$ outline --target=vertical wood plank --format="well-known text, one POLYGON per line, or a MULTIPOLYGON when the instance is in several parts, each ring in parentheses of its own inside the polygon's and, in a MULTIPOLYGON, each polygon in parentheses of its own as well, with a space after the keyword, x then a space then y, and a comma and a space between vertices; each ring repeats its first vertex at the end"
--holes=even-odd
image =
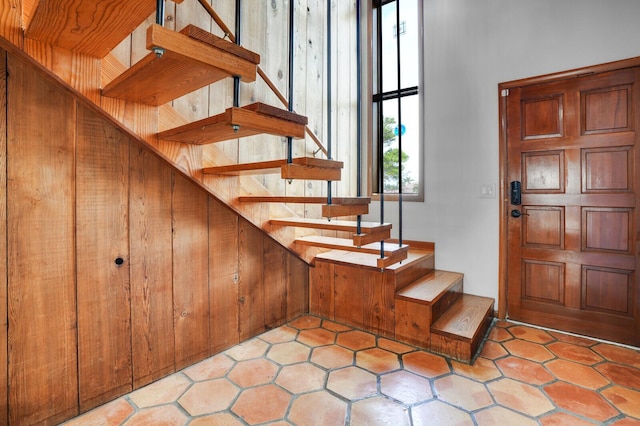
POLYGON ((287 314, 286 319, 290 320, 304 314, 309 311, 309 266, 303 261, 291 254, 287 252, 288 265, 287 286, 286 290, 287 304, 287 314))
POLYGON ((232 211, 210 196, 209 201, 209 282, 211 315, 210 320, 211 338, 211 350, 213 354, 217 353, 239 343, 238 265, 238 216, 232 211))
POLYGON ((263 246, 264 252, 263 257, 264 261, 263 266, 263 277, 265 296, 265 313, 264 324, 269 328, 275 328, 285 323, 287 315, 288 259, 290 254, 274 241, 265 234, 263 234, 263 246))
POLYGON ((133 386, 137 388, 175 371, 172 280, 172 262, 171 169, 148 150, 136 143, 130 144, 130 253, 131 291, 133 386))
POLYGON ((394 326, 394 303, 395 299, 394 294, 395 272, 391 271, 383 272, 366 272, 370 278, 361 288, 363 304, 363 322, 368 330, 380 335, 388 337, 393 337, 395 333, 394 326))
POLYGON ((334 304, 334 299, 335 295, 334 290, 335 276, 334 264, 330 262, 316 261, 315 267, 309 267, 309 312, 315 314, 325 317, 332 320, 335 319, 334 304))
POLYGON ((78 320, 78 353, 80 410, 85 411, 132 390, 131 341, 131 311, 130 300, 128 204, 129 188, 129 140, 127 136, 84 106, 78 104, 77 117, 76 192, 76 237, 78 320))
POLYGON ((7 230, 8 270, 9 350, 10 422, 14 424, 30 424, 52 422, 68 418, 78 413, 78 395, 76 342, 76 311, 74 241, 74 189, 75 103, 66 93, 49 83, 23 63, 9 55, 8 62, 8 108, 9 112, 7 150, 7 230))
POLYGON ((335 321, 344 322, 355 326, 364 327, 364 303, 362 295, 363 287, 369 283, 370 273, 361 269, 338 265, 334 265, 335 273, 334 277, 335 283, 334 301, 335 317, 335 321))
POLYGON ((8 354, 7 329, 8 331, 7 312, 7 231, 7 197, 6 184, 7 160, 6 156, 7 148, 7 122, 6 95, 7 83, 6 79, 7 65, 7 53, 0 48, 0 424, 8 424, 8 354))
POLYGON ((208 242, 208 196, 180 173, 174 172, 174 179, 172 195, 173 223, 173 285, 174 307, 175 351, 176 370, 182 369, 210 355, 209 330, 209 318, 210 312, 208 282, 208 242))
POLYGON ((239 278, 240 322, 239 326, 241 342, 264 331, 265 309, 265 292, 263 276, 263 233, 244 219, 240 219, 239 226, 239 278))
POLYGON ((23 11, 23 4, 25 9, 30 9, 26 4, 25 6, 25 1, 15 0, 0 0, 0 35, 19 47, 23 39, 23 31, 21 27, 21 17, 26 21, 29 17, 28 10, 25 10, 25 14, 24 18, 21 16, 23 11))

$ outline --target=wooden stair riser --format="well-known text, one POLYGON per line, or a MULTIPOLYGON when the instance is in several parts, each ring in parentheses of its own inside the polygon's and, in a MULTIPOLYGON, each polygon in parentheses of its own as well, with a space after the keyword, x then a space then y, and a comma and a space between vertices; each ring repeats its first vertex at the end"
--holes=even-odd
POLYGON ((365 215, 369 213, 369 206, 366 204, 354 204, 350 205, 336 204, 327 204, 322 206, 322 217, 331 218, 341 217, 348 216, 352 216, 365 215))
POLYGON ((390 227, 387 229, 378 229, 370 231, 364 231, 360 234, 354 234, 353 239, 354 245, 359 246, 363 246, 374 242, 383 241, 389 239, 391 235, 391 229, 390 227))
POLYGON ((404 268, 396 273, 396 291, 400 290, 420 277, 427 275, 429 273, 435 269, 435 255, 432 253, 425 252, 423 256, 420 256, 418 260, 415 261, 411 268, 404 268))

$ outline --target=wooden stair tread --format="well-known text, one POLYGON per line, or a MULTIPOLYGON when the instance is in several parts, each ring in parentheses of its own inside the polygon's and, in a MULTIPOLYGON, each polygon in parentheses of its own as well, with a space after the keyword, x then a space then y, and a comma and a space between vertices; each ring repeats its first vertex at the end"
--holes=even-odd
POLYGON ((493 308, 494 300, 490 298, 466 294, 463 294, 431 327, 432 333, 439 334, 469 342, 478 337, 477 335, 490 312, 489 311, 493 308))
MULTIPOLYGON (((26 37, 37 40, 69 50, 101 58, 105 56, 152 14, 156 8, 156 1, 152 0, 127 1, 119 0, 109 0, 97 2, 92 0, 82 1, 47 1, 31 2, 35 9, 30 12, 32 18, 28 24, 25 33, 26 37), (74 19, 65 19, 72 16, 74 19)), ((28 9, 28 4, 23 6, 28 9)))
POLYGON ((305 134, 306 117, 301 116, 260 103, 256 103, 243 107, 230 107, 223 113, 175 128, 163 131, 158 134, 159 139, 200 145, 225 141, 237 138, 241 138, 259 134, 268 134, 280 136, 288 136, 299 139, 304 138, 305 134))
MULTIPOLYGON (((289 218, 270 219, 270 223, 274 225, 302 227, 305 228, 331 230, 337 231, 356 232, 357 227, 355 221, 333 220, 329 221, 324 219, 306 218, 293 217, 289 218)), ((388 223, 364 222, 361 222, 361 228, 362 232, 368 232, 375 231, 379 229, 389 229, 390 231, 392 225, 388 223)))
MULTIPOLYGON (((340 265, 357 267, 369 270, 379 270, 378 264, 379 254, 378 255, 345 251, 341 250, 334 250, 318 254, 315 259, 317 260, 326 261, 340 265)), ((407 258, 384 268, 387 270, 393 271, 396 275, 401 274, 406 270, 411 269, 414 263, 422 261, 424 257, 433 258, 434 253, 426 251, 415 251, 411 247, 407 254, 407 258)))
MULTIPOLYGON (((353 245, 352 239, 321 236, 314 235, 312 236, 299 237, 294 241, 298 244, 336 250, 352 251, 356 252, 374 254, 380 255, 380 243, 373 243, 359 247, 353 245)), ((384 248, 385 256, 390 256, 398 252, 409 252, 409 246, 407 245, 400 246, 397 244, 389 243, 385 243, 384 248)))
POLYGON ((431 305, 438 301, 444 295, 454 286, 463 279, 463 274, 449 271, 434 270, 428 274, 419 278, 400 290, 396 292, 396 298, 426 305, 431 305))
POLYGON ((228 41, 223 41, 229 49, 224 49, 188 36, 189 26, 180 32, 174 32, 154 23, 147 31, 147 49, 155 47, 164 49, 164 54, 160 57, 152 52, 104 87, 103 92, 104 96, 138 102, 156 106, 164 104, 183 95, 227 77, 236 76, 247 82, 256 81, 257 64, 233 53, 239 47, 228 41))
MULTIPOLYGON (((307 197, 285 196, 240 196, 237 201, 242 202, 291 203, 319 204, 323 204, 327 202, 327 197, 307 197)), ((332 197, 332 203, 334 204, 347 205, 368 204, 372 201, 369 197, 332 197)))
POLYGON ((339 180, 341 170, 343 163, 339 161, 314 158, 310 157, 302 157, 298 158, 294 158, 292 163, 288 163, 286 159, 273 160, 258 162, 227 165, 223 166, 205 167, 202 173, 209 174, 234 175, 280 173, 283 179, 298 179, 339 180), (325 179, 328 177, 333 179, 325 179))

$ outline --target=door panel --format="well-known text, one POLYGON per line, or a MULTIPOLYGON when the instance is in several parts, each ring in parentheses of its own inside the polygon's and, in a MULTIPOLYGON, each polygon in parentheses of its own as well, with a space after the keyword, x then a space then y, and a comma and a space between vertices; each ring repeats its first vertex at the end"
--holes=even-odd
POLYGON ((507 181, 520 181, 522 190, 521 205, 510 205, 507 223, 507 271, 508 315, 513 319, 631 344, 640 344, 638 312, 640 293, 635 277, 638 263, 636 235, 638 229, 638 177, 636 173, 638 162, 637 136, 640 71, 637 67, 511 89, 506 101, 507 121, 507 181))

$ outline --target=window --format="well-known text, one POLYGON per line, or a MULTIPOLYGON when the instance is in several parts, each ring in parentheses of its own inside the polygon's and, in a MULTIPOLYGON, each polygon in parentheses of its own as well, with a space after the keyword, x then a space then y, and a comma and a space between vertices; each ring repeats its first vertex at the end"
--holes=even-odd
POLYGON ((372 75, 372 108, 373 138, 372 147, 373 193, 412 195, 417 200, 422 198, 422 189, 421 106, 419 86, 422 71, 421 60, 421 0, 372 0, 372 44, 373 48, 372 75))

